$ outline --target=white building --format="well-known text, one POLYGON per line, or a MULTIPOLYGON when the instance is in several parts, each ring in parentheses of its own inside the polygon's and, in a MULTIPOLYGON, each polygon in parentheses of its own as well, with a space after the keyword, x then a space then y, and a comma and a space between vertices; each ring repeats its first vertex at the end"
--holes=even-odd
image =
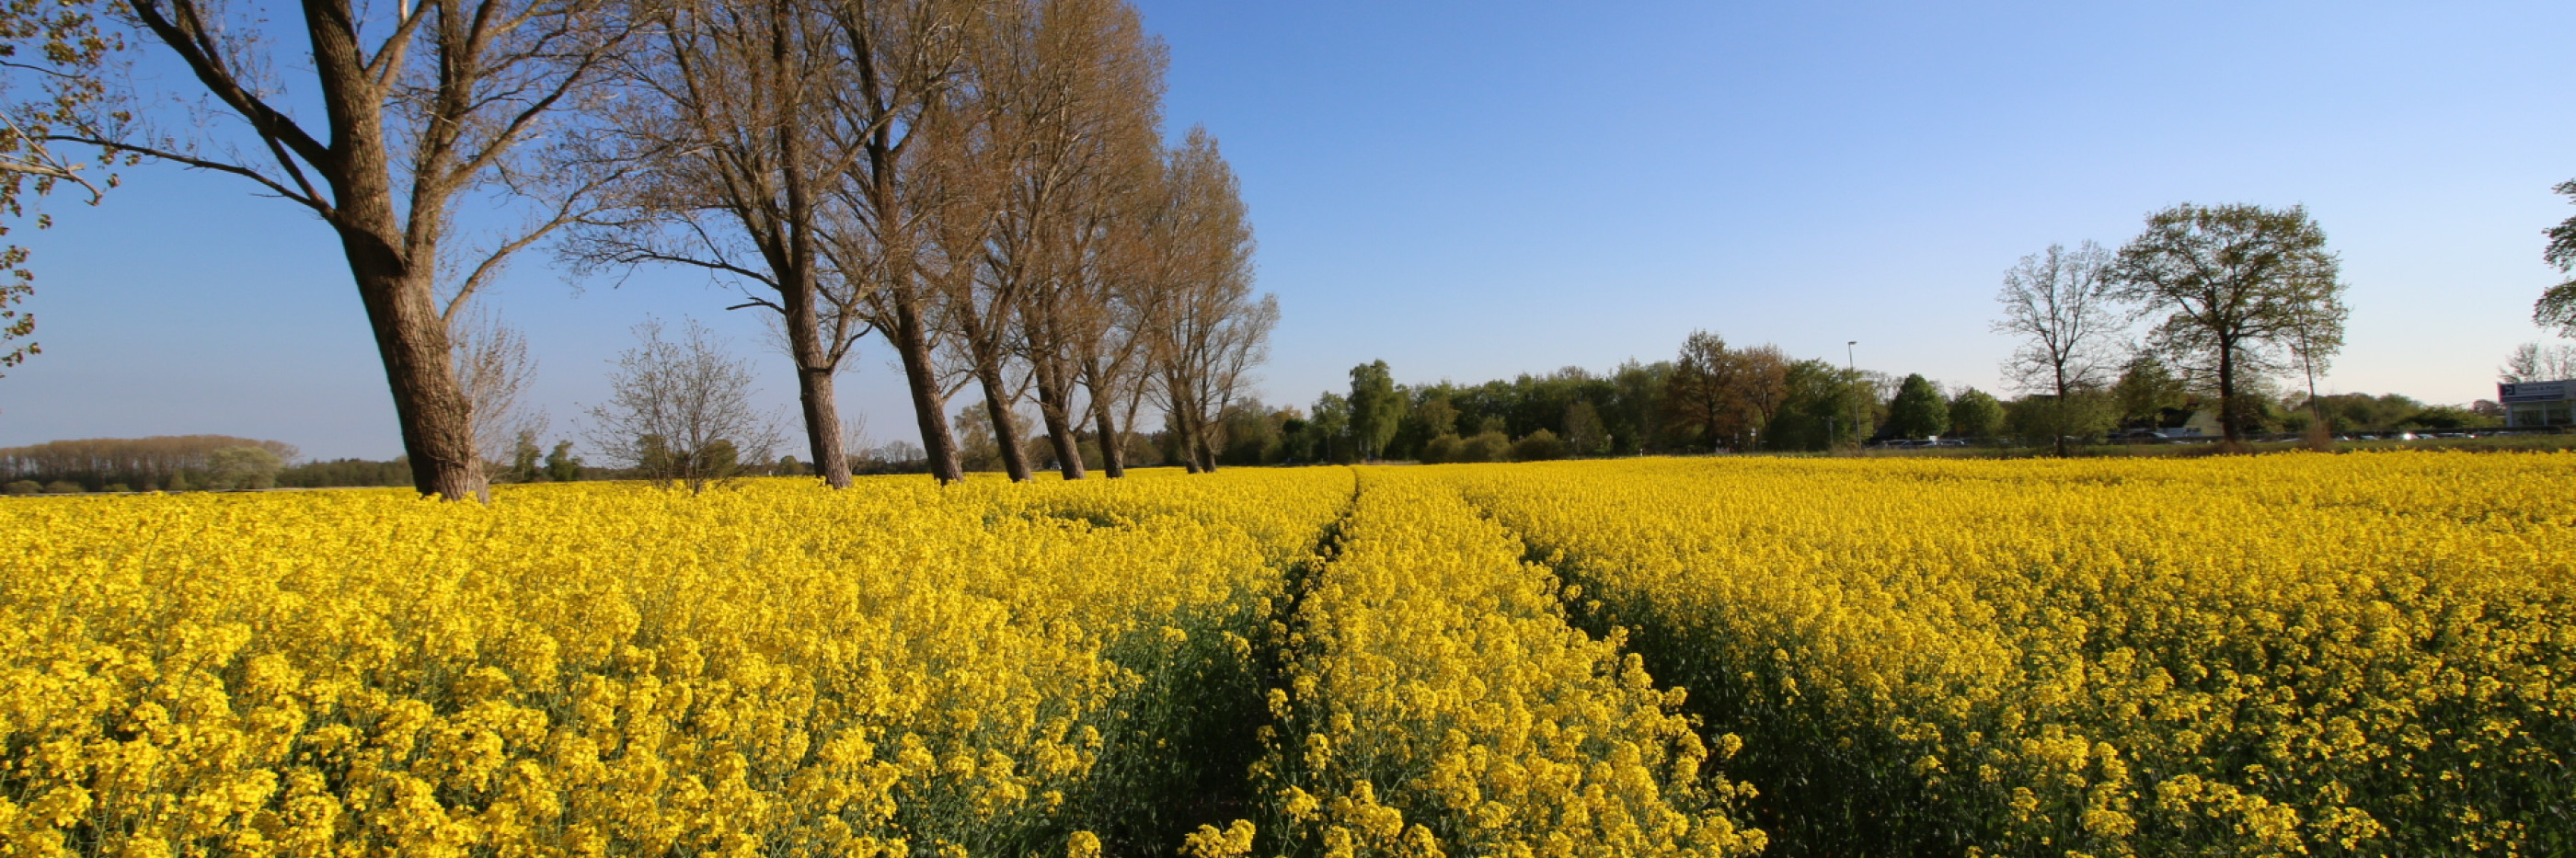
POLYGON ((2560 427, 2576 424, 2576 379, 2499 384, 2497 401, 2507 409, 2507 427, 2518 428, 2560 427))

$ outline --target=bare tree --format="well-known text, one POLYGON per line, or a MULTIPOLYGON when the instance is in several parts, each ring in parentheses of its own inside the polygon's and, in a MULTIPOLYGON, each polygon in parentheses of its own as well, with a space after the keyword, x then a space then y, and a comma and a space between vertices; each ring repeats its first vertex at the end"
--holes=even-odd
POLYGON ((856 155, 834 188, 846 219, 832 228, 823 251, 836 273, 852 285, 855 309, 892 344, 910 392, 931 475, 943 483, 964 478, 945 412, 946 394, 935 363, 942 309, 922 267, 923 223, 911 170, 919 157, 914 148, 947 120, 943 115, 965 75, 964 41, 971 32, 972 5, 961 0, 894 0, 890 2, 839 1, 829 6, 832 25, 851 69, 851 84, 833 88, 830 107, 839 118, 832 125, 855 136, 833 144, 856 155))
MULTIPOLYGON (((2122 317, 2111 296, 2108 275, 2114 260, 2111 252, 2088 240, 2071 251, 2055 243, 2041 253, 2023 257, 2006 275, 1997 299, 2005 314, 1991 326, 1995 332, 2019 336, 2021 343, 2003 367, 2007 377, 2024 392, 2050 395, 2049 415, 2072 416, 2074 397, 2106 387, 2112 374, 2122 317)), ((2059 456, 2071 455, 2066 439, 2076 427, 2060 425, 2048 430, 2059 456)))
POLYGON ((586 439, 607 458, 637 471, 649 481, 684 484, 692 493, 702 492, 709 484, 734 476, 744 462, 768 462, 780 441, 771 418, 753 405, 753 375, 747 363, 732 356, 723 341, 692 319, 677 340, 664 339, 662 323, 650 320, 635 327, 639 345, 622 353, 611 379, 611 399, 590 409, 586 439))
POLYGON ((2290 360, 2300 369, 2306 382, 2307 398, 2314 421, 2315 437, 2322 439, 2331 431, 2322 402, 2318 399, 2317 378, 2329 371, 2333 360, 2344 345, 2344 323, 2348 316, 2348 308, 2339 301, 2308 303, 2298 309, 2287 331, 2286 344, 2290 360))
POLYGON ((1727 445, 1738 450, 1752 449, 1787 399, 1790 361, 1775 345, 1731 349, 1719 335, 1696 330, 1688 336, 1672 368, 1662 402, 1669 427, 1696 429, 1712 449, 1727 445))
MULTIPOLYGON (((1006 379, 1014 346, 1011 320, 1033 282, 1021 260, 1010 259, 994 246, 1002 221, 1013 217, 1011 161, 988 92, 979 90, 974 98, 960 98, 930 130, 937 134, 917 150, 923 157, 914 173, 915 209, 923 217, 926 238, 920 254, 922 276, 940 305, 955 363, 982 389, 985 419, 997 441, 999 459, 1010 479, 1017 482, 1031 479, 1020 422, 1011 416, 1019 390, 1006 379)), ((979 55, 992 49, 979 44, 979 55)))
POLYGON ((2140 314, 2166 313, 2166 317, 2150 334, 2151 343, 2176 358, 2176 363, 2216 382, 2225 440, 2240 444, 2253 415, 2252 397, 2243 395, 2254 380, 2283 368, 2282 354, 2305 328, 2315 335, 2330 333, 2338 343, 2345 314, 2337 257, 2325 249, 2325 235, 2300 206, 2277 210, 2248 205, 2200 206, 2185 204, 2149 216, 2147 230, 2121 250, 2109 276, 2112 297, 2138 305, 2140 314))
POLYGON ((537 363, 528 351, 525 336, 486 312, 479 312, 464 320, 456 334, 454 354, 456 376, 467 404, 469 425, 477 450, 487 464, 509 460, 519 445, 534 443, 534 438, 544 433, 548 421, 542 409, 533 408, 524 398, 534 380, 537 363))
POLYGON ((1159 142, 1148 138, 1120 147, 1125 156, 1117 169, 1101 171, 1072 219, 1074 237, 1065 245, 1074 262, 1056 314, 1050 320, 1051 332, 1072 365, 1072 375, 1082 385, 1102 456, 1102 470, 1108 478, 1124 477, 1126 442, 1151 383, 1148 308, 1166 265, 1150 243, 1165 199, 1162 153, 1159 142))
POLYGON ((1168 195, 1150 240, 1162 260, 1145 301, 1146 334, 1156 382, 1154 391, 1167 416, 1167 428, 1181 439, 1183 464, 1194 473, 1216 469, 1217 420, 1234 400, 1248 391, 1254 380, 1250 370, 1266 357, 1267 338, 1279 315, 1275 297, 1252 297, 1254 240, 1236 179, 1219 152, 1216 139, 1202 128, 1192 128, 1181 148, 1170 155, 1165 190, 1168 195))
POLYGON ((988 265, 995 280, 1016 286, 1019 357, 1027 363, 1042 422, 1063 476, 1071 480, 1086 476, 1077 441, 1077 344, 1090 345, 1085 331, 1101 308, 1085 280, 1108 218, 1115 215, 1158 150, 1159 105, 1166 57, 1161 44, 1146 34, 1135 8, 1120 0, 1049 0, 1029 4, 994 35, 978 76, 1009 175, 1006 206, 995 224, 988 265))
POLYGON ((2546 345, 2536 342, 2520 344, 2509 354, 2506 364, 2499 371, 2499 381, 2508 384, 2569 379, 2576 378, 2576 344, 2562 343, 2546 345))
POLYGON ((867 326, 856 314, 855 291, 823 262, 823 231, 830 220, 831 190, 860 152, 837 143, 857 136, 848 117, 831 109, 839 88, 857 85, 842 41, 824 5, 807 0, 684 0, 651 8, 651 33, 619 56, 615 77, 629 97, 608 118, 609 138, 585 149, 579 157, 636 164, 613 198, 615 207, 587 220, 568 249, 583 266, 669 264, 700 269, 747 287, 741 307, 774 311, 793 365, 809 453, 818 473, 836 489, 850 484, 834 385, 836 374, 867 326))
POLYGON ((69 139, 245 178, 270 194, 310 209, 337 234, 385 367, 416 488, 449 499, 488 497, 487 481, 471 430, 470 409, 451 362, 452 325, 508 257, 576 218, 592 178, 556 183, 550 174, 517 170, 513 156, 558 114, 594 94, 602 67, 633 31, 629 4, 603 0, 422 0, 389 9, 342 0, 306 0, 300 7, 304 50, 272 51, 257 10, 231 8, 219 0, 121 0, 130 23, 185 65, 211 104, 248 128, 239 144, 165 137, 69 135, 69 139), (542 187, 543 210, 470 263, 449 258, 449 234, 457 204, 476 195, 542 187), (308 97, 321 106, 320 127, 296 116, 291 105, 308 97), (291 92, 283 80, 291 72, 307 89, 291 92), (463 276, 442 282, 441 272, 451 269, 463 276))

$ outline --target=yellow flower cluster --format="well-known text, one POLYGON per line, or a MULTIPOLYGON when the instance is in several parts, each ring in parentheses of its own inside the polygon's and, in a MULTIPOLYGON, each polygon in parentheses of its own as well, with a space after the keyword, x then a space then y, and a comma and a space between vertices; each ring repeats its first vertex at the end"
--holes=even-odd
POLYGON ((840 493, 800 480, 756 480, 698 497, 621 484, 506 486, 491 506, 424 502, 394 491, 23 499, 0 503, 0 856, 1064 856, 1965 855, 2576 855, 2576 455, 2391 454, 2072 461, 1706 459, 1264 471, 1071 483, 878 479, 840 493))
MULTIPOLYGON (((1282 853, 1328 856, 1728 856, 1759 852, 1764 837, 1728 816, 1729 804, 1752 790, 1701 772, 1710 755, 1688 722, 1674 711, 1684 695, 1656 689, 1635 655, 1621 655, 1618 639, 1596 640, 1566 624, 1554 577, 1524 561, 1521 542, 1468 507, 1454 488, 1409 468, 1365 472, 1352 516, 1341 525, 1336 554, 1304 583, 1297 610, 1276 632, 1285 642, 1285 687, 1269 692, 1275 727, 1264 727, 1266 751, 1254 779, 1277 805, 1282 853)), ((1244 854, 1209 841, 1202 855, 1244 854)))
POLYGON ((1287 568, 1303 560, 1352 494, 1351 472, 1336 470, 1010 486, 882 479, 836 494, 804 481, 764 480, 700 497, 618 484, 506 487, 492 506, 423 502, 393 491, 36 500, 0 507, 0 856, 395 855, 409 856, 1083 854, 1121 848, 1115 828, 1206 776, 1169 744, 1205 729, 1207 695, 1235 695, 1258 717, 1258 668, 1249 639, 1266 629, 1287 568))
POLYGON ((1773 834, 1774 854, 2209 855, 2540 855, 2576 852, 2576 777, 2576 490, 2576 455, 2375 454, 2071 461, 1697 460, 1442 469, 1469 497, 1552 559, 1583 590, 1577 620, 1626 627, 1658 676, 1693 690, 1692 711, 1747 742, 1730 772, 1764 788, 1753 818, 1773 834))

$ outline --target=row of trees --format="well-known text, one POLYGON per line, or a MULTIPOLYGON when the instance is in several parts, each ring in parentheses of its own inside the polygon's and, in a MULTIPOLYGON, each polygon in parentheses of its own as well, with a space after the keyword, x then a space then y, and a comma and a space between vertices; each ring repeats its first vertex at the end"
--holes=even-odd
POLYGON ((2023 396, 2009 403, 1972 388, 1948 396, 1921 375, 1899 378, 1821 359, 1794 359, 1774 345, 1732 346, 1719 333, 1693 331, 1672 361, 1627 364, 1601 375, 1578 368, 1467 387, 1451 384, 1397 386, 1383 361, 1354 367, 1347 392, 1327 392, 1305 411, 1247 402, 1225 414, 1221 461, 1242 463, 1524 457, 1555 450, 1575 456, 1699 450, 1812 450, 1855 445, 1876 437, 1922 437, 1946 433, 2066 440, 2096 435, 2125 422, 2152 425, 2202 391, 2216 404, 2225 436, 2234 441, 2264 424, 2269 379, 2292 367, 2316 376, 2340 348, 2345 316, 2337 260, 2303 209, 2184 205, 2150 215, 2144 232, 2115 254, 2089 242, 2071 251, 2059 245, 2025 258, 2006 273, 1997 330, 2023 339, 2006 370, 2023 396), (1504 443, 1535 437, 1545 442, 1515 454, 1504 443))
MULTIPOLYGON (((1873 415, 1885 400, 1877 393, 1884 377, 1815 361, 1780 360, 1775 371, 1749 374, 1775 383, 1757 396, 1774 405, 1763 419, 1764 430, 1736 441, 1734 416, 1711 417, 1710 399, 1734 397, 1717 367, 1734 365, 1742 355, 1713 334, 1694 333, 1677 361, 1630 362, 1603 373, 1570 366, 1551 373, 1466 385, 1450 381, 1419 385, 1398 385, 1382 360, 1353 368, 1349 390, 1323 393, 1309 408, 1282 407, 1249 400, 1228 411, 1222 421, 1220 462, 1241 465, 1403 459, 1430 461, 1483 461, 1742 449, 1820 449, 1832 439, 1866 438, 1872 423, 1854 424, 1850 414, 1873 415)), ((1777 355, 1777 348, 1762 347, 1762 356, 1777 355)))
MULTIPOLYGON (((1795 360, 1773 345, 1733 346, 1717 333, 1693 331, 1672 362, 1626 365, 1604 376, 1577 369, 1466 388, 1446 383, 1409 389, 1394 385, 1383 361, 1354 368, 1348 394, 1325 393, 1307 415, 1285 410, 1264 416, 1257 405, 1228 419, 1230 458, 1242 461, 1351 460, 1382 457, 1445 458, 1461 448, 1461 436, 1534 437, 1542 433, 1572 456, 1676 450, 1827 449, 1877 437, 2010 436, 2052 442, 2063 455, 2071 443, 2124 425, 2158 427, 2208 402, 2227 441, 2282 424, 2273 380, 2295 371, 2307 382, 2300 425, 2354 423, 2331 414, 2315 383, 2342 347, 2345 307, 2338 260, 2303 208, 2184 204, 2149 215, 2144 231, 2115 253, 2089 241, 2071 250, 2059 244, 2022 259, 2005 273, 1996 330, 2021 340, 2004 369, 2022 396, 2008 403, 1973 387, 1949 395, 1920 374, 1897 378, 1819 359, 1795 360)), ((2406 419, 2450 420, 2417 404, 2406 419)), ((2518 355, 2516 365, 2548 363, 2546 353, 2518 355)))
MULTIPOLYGON (((1626 364, 1602 374, 1575 367, 1468 386, 1450 382, 1412 386, 1391 384, 1382 361, 1353 368, 1353 389, 1325 393, 1307 409, 1248 402, 1225 415, 1221 462, 1237 465, 1349 462, 1381 457, 1435 463, 1722 451, 1823 451, 1884 439, 1944 436, 1994 443, 2051 444, 2060 437, 2098 441, 2121 429, 2177 429, 2201 412, 2215 412, 2218 393, 2206 380, 2193 381, 2150 353, 2131 355, 2108 384, 2077 390, 2065 398, 2039 392, 2005 399, 1972 387, 1947 389, 1919 374, 1903 376, 1833 364, 1821 359, 1788 360, 1774 346, 1730 347, 1714 333, 1694 332, 1675 360, 1626 364), (1386 401, 1394 407, 1356 405, 1386 401)), ((2239 390, 2249 433, 2300 432, 2315 424, 2339 433, 2491 426, 2499 413, 2491 402, 2472 407, 2426 404, 2401 395, 2329 394, 2311 398, 2268 377, 2248 377, 2239 390)))
MULTIPOLYGON (((994 416, 1033 399, 1051 438, 1124 437, 1149 404, 1190 444, 1192 466, 1214 467, 1213 424, 1249 383, 1278 309, 1252 290, 1252 231, 1232 172, 1203 128, 1167 149, 1160 122, 1165 53, 1125 0, 430 0, 386 6, 329 0, 301 4, 299 27, 270 33, 259 11, 210 0, 100 0, 114 23, 103 27, 75 0, 55 12, 13 8, 0 34, 65 82, 12 109, 0 146, 0 193, 84 175, 63 153, 81 146, 107 160, 149 158, 233 175, 317 215, 336 235, 379 348, 417 489, 451 498, 484 496, 490 468, 528 429, 502 426, 476 384, 477 297, 517 253, 549 245, 578 272, 614 276, 657 264, 702 270, 744 291, 736 307, 774 312, 792 363, 810 465, 835 487, 850 475, 832 382, 860 337, 882 334, 900 360, 932 475, 954 481, 961 473, 945 404, 972 382, 994 416), (115 49, 128 41, 179 61, 200 110, 161 117, 223 117, 173 130, 131 111, 159 94, 104 85, 115 49), (490 204, 522 213, 524 222, 485 235, 460 227, 459 213, 490 204)), ((1007 469, 1025 480, 1029 462, 1012 452, 1007 469)), ((1066 477, 1082 477, 1080 456, 1065 456, 1066 477)))
POLYGON ((124 490, 182 490, 192 488, 266 488, 287 461, 299 455, 295 447, 281 442, 219 435, 191 435, 122 439, 79 439, 0 449, 0 482, 30 481, 41 485, 64 484, 86 491, 124 490))

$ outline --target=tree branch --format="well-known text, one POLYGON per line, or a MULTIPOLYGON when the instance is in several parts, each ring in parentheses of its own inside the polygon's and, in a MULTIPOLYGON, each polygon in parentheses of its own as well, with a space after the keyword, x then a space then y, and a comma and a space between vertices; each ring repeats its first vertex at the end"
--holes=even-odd
POLYGON ((54 135, 44 139, 81 143, 115 151, 131 152, 197 169, 216 171, 246 177, 266 187, 279 196, 311 208, 327 220, 334 215, 334 208, 315 197, 288 187, 254 169, 231 163, 208 160, 158 148, 78 136, 54 135))

